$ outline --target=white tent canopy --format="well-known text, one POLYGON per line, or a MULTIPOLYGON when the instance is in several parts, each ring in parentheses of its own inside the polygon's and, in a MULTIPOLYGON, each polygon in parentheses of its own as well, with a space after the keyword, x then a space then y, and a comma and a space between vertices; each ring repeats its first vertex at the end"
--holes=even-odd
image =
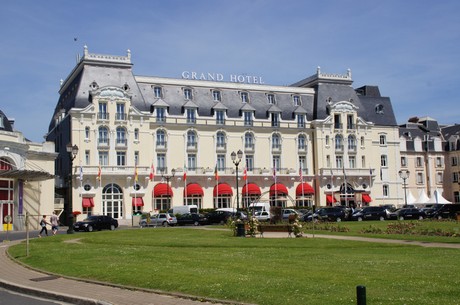
POLYGON ((437 189, 434 192, 433 196, 431 197, 427 203, 434 204, 451 204, 451 202, 447 200, 442 196, 441 192, 437 189))
POLYGON ((407 194, 407 204, 414 204, 416 202, 416 198, 413 196, 412 192, 409 191, 407 194))
POLYGON ((414 203, 415 204, 419 204, 419 205, 428 203, 428 202, 430 199, 427 195, 424 189, 423 189, 419 191, 419 196, 414 203))

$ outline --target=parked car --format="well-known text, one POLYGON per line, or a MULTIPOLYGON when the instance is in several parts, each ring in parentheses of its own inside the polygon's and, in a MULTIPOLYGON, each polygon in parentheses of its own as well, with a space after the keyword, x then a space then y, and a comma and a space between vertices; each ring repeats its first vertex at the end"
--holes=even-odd
POLYGON ((143 214, 139 223, 140 228, 141 227, 156 226, 162 226, 166 227, 169 226, 173 226, 177 224, 177 220, 176 217, 168 213, 161 213, 150 215, 148 212, 147 214, 143 214))
POLYGON ((287 220, 285 219, 289 219, 289 216, 292 215, 297 215, 297 218, 301 218, 302 216, 302 214, 297 211, 298 210, 292 209, 286 208, 288 209, 282 209, 281 215, 282 213, 282 219, 287 220))
POLYGON ((230 218, 235 214, 232 212, 228 211, 224 211, 220 210, 222 211, 213 211, 206 214, 206 218, 208 219, 209 223, 214 223, 225 224, 229 218, 230 218))
POLYGON ((255 212, 254 215, 259 221, 270 221, 271 217, 270 213, 266 211, 262 211, 258 212, 255 212))
POLYGON ((91 232, 95 230, 100 230, 104 229, 115 230, 118 226, 118 221, 115 219, 109 216, 99 215, 93 215, 88 217, 82 221, 77 221, 73 226, 74 230, 77 231, 84 231, 91 232))
POLYGON ((427 217, 432 218, 440 219, 445 218, 450 218, 455 219, 460 213, 460 204, 434 204, 431 209, 425 211, 427 217))
POLYGON ((177 217, 177 224, 180 225, 193 225, 197 226, 202 225, 209 224, 209 222, 206 216, 202 214, 196 213, 186 213, 177 217))
POLYGON ((339 222, 346 219, 346 216, 345 209, 341 207, 326 207, 316 210, 316 212, 309 216, 308 215, 306 221, 311 221, 312 219, 316 219, 326 221, 335 221, 339 222))
POLYGON ((396 213, 397 219, 401 220, 410 219, 417 219, 421 220, 425 218, 426 218, 426 216, 425 212, 416 208, 401 208, 403 209, 399 209, 396 213))
POLYGON ((361 209, 356 210, 352 215, 352 220, 362 221, 363 220, 379 220, 383 221, 383 220, 387 219, 387 213, 385 208, 384 207, 376 206, 368 206, 370 207, 365 207, 361 209))

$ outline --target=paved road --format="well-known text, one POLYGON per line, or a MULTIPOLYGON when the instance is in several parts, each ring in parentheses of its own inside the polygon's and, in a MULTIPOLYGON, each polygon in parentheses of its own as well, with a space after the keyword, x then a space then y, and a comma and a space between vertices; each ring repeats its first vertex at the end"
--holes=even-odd
POLYGON ((0 288, 0 305, 71 305, 70 303, 66 303, 57 301, 50 301, 42 298, 30 296, 7 290, 0 288))

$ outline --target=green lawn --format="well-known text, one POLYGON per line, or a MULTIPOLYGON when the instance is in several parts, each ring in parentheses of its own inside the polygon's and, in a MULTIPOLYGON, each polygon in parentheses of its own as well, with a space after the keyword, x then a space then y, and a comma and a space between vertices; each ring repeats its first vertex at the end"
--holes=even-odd
POLYGON ((62 235, 32 240, 30 244, 30 256, 25 258, 25 244, 10 248, 10 254, 29 265, 61 274, 127 285, 251 303, 266 304, 356 304, 356 285, 365 285, 367 290, 367 304, 458 304, 460 299, 460 249, 428 248, 406 245, 383 244, 315 238, 290 238, 272 239, 233 237, 231 231, 201 230, 186 228, 149 228, 62 235), (78 238, 80 243, 69 243, 64 241, 78 238))

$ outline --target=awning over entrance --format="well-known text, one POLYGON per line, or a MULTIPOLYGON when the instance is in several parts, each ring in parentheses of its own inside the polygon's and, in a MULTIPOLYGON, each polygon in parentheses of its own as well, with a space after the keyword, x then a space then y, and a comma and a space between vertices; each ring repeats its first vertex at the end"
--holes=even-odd
POLYGON ((269 190, 270 196, 286 195, 288 194, 288 190, 287 190, 286 186, 280 183, 275 183, 277 184, 273 184, 270 188, 270 192, 269 190))
POLYGON ((257 195, 259 196, 261 195, 261 191, 259 186, 257 184, 253 183, 247 183, 249 184, 245 184, 242 189, 242 195, 245 196, 257 195))
POLYGON ((231 186, 226 183, 220 183, 214 187, 213 194, 214 197, 225 195, 223 196, 231 196, 233 195, 233 191, 231 187, 231 186))
POLYGON ((363 193, 362 196, 362 200, 364 203, 368 203, 372 202, 372 199, 369 194, 365 193, 363 193))
POLYGON ((92 197, 83 197, 82 200, 82 206, 83 208, 87 208, 94 207, 94 202, 92 197))
POLYGON ((26 181, 42 181, 52 179, 54 178, 54 175, 44 171, 24 170, 10 169, 12 170, 0 170, 0 178, 17 179, 23 180, 26 181))
POLYGON ((326 202, 329 204, 336 203, 337 201, 334 196, 330 195, 326 195, 326 202))
POLYGON ((143 198, 141 197, 133 197, 132 200, 132 206, 138 207, 140 206, 144 206, 143 198))
POLYGON ((199 184, 195 183, 189 183, 184 190, 184 197, 201 196, 201 197, 205 195, 204 194, 202 187, 199 184))
POLYGON ((153 192, 154 197, 162 197, 160 196, 167 197, 172 197, 173 195, 172 189, 171 188, 168 184, 164 183, 159 183, 155 185, 153 192))
POLYGON ((305 182, 304 183, 300 183, 296 188, 296 196, 310 195, 314 194, 314 190, 310 184, 305 182))

